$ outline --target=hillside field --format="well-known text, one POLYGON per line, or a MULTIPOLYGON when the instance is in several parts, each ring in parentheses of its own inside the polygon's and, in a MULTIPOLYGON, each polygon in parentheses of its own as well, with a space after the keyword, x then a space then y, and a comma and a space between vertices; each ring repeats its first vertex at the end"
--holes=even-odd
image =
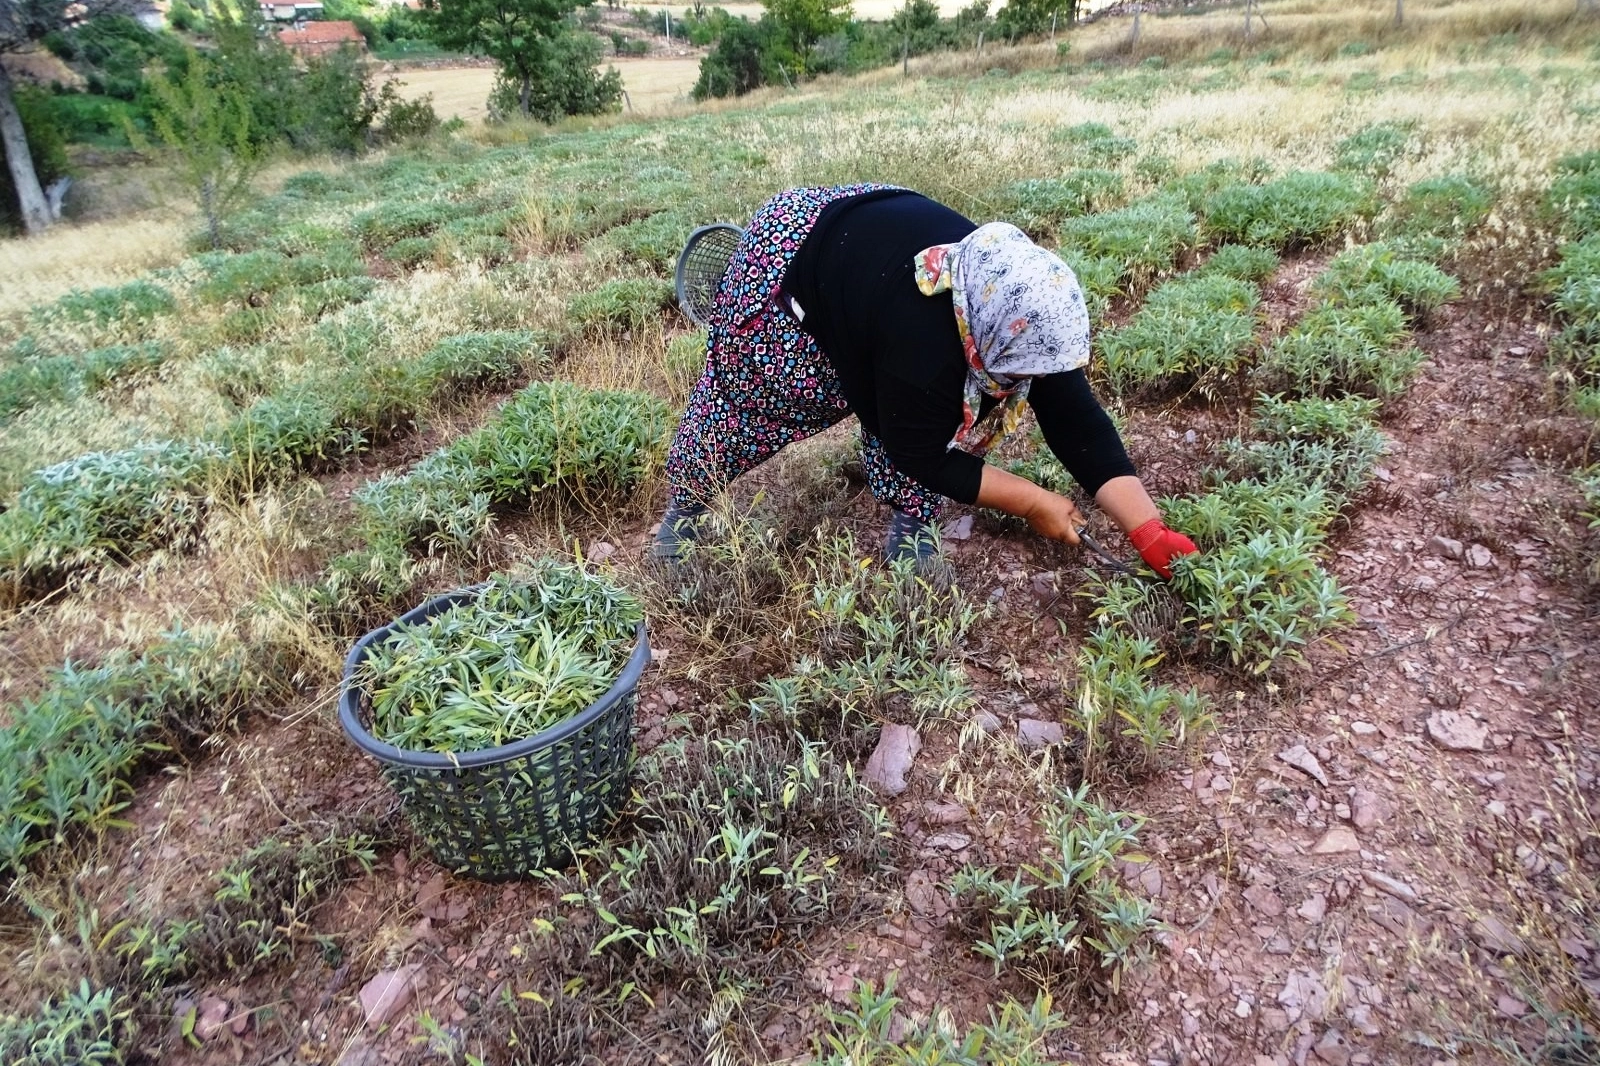
MULTIPOLYGON (((497 124, 362 158, 279 163, 211 251, 177 202, 0 247, 0 954, 0 1063, 385 1064, 1262 1065, 1600 1064, 1600 655, 1600 455, 1600 14, 1573 0, 1409 0, 1400 26, 1391 1, 1266 0, 1245 36, 1243 8, 1106 19, 1044 41, 659 111, 633 80, 636 113, 543 126, 497 124), (674 305, 672 266, 692 228, 749 214, 779 189, 867 180, 904 184, 980 220, 1011 220, 1074 267, 1095 324, 1091 378, 1169 521, 1201 546, 1170 583, 1124 575, 995 513, 951 505, 942 521, 948 573, 882 565, 886 515, 865 489, 853 422, 796 445, 735 485, 681 571, 653 564, 646 550, 665 501, 664 450, 703 363, 705 338, 674 305), (335 704, 352 642, 427 599, 543 558, 569 561, 625 586, 644 607, 651 653, 636 697, 630 794, 618 823, 560 868, 505 883, 476 882, 436 863, 379 767, 342 732, 335 704)), ((1032 427, 991 459, 1062 492, 1074 488, 1032 427)), ((447 112, 474 94, 444 70, 406 77, 447 112)), ((692 60, 631 65, 677 100, 692 60)), ((1102 544, 1132 560, 1126 540, 1078 494, 1102 544)))

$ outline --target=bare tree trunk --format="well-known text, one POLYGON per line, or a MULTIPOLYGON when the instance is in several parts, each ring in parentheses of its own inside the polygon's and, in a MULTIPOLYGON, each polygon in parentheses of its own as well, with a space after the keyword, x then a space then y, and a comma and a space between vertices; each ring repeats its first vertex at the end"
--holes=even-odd
POLYGON ((1402 26, 1404 22, 1404 13, 1403 4, 1404 0, 1396 0, 1395 21, 1396 26, 1402 26))
POLYGON ((1142 8, 1135 11, 1135 16, 1128 45, 1130 49, 1136 46, 1140 38, 1141 30, 1142 8))
POLYGON ((524 73, 521 78, 521 84, 519 96, 519 107, 522 117, 528 117, 530 113, 531 89, 531 75, 524 73))
POLYGON ((51 223, 50 210, 36 173, 19 112, 15 104, 10 76, 4 66, 0 64, 0 141, 3 145, 14 187, 17 191, 19 212, 23 221, 25 233, 31 235, 43 232, 51 223))

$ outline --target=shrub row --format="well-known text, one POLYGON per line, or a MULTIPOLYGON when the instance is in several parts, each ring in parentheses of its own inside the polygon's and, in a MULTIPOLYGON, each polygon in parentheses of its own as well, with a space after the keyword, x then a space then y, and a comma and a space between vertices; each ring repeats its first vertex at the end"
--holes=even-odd
POLYGON ((1382 243, 1355 247, 1335 257, 1311 287, 1319 301, 1294 328, 1268 346, 1256 375, 1262 388, 1299 396, 1365 396, 1386 400, 1403 393, 1421 363, 1423 355, 1409 344, 1409 328, 1460 292, 1455 280, 1427 262, 1400 258, 1393 248, 1382 243))
POLYGON ((1126 327, 1100 333, 1101 367, 1110 388, 1125 397, 1158 388, 1200 387, 1207 390, 1237 375, 1253 350, 1260 294, 1255 284, 1214 271, 1171 280, 1153 291, 1143 307, 1126 327))
POLYGON ((143 444, 119 451, 91 453, 36 472, 24 483, 13 506, 0 515, 0 584, 14 601, 58 586, 73 572, 141 557, 158 548, 182 547, 202 521, 208 499, 217 493, 268 484, 349 457, 398 432, 427 403, 442 403, 468 388, 508 385, 545 354, 533 333, 523 331, 466 334, 446 339, 410 363, 355 367, 326 380, 308 382, 257 400, 208 441, 143 444))
POLYGON ((161 365, 168 353, 166 346, 147 342, 142 344, 120 345, 94 349, 77 355, 63 355, 23 358, 0 372, 0 425, 32 407, 48 403, 61 403, 94 393, 161 365))
POLYGON ((1345 175, 1319 172, 1295 172, 1262 185, 1234 184, 1219 189, 1206 197, 1201 211, 1207 235, 1212 239, 1266 247, 1287 251, 1327 242, 1357 222, 1375 216, 1379 204, 1369 182, 1345 175))
POLYGON ((489 425, 433 453, 403 475, 385 474, 356 493, 369 543, 411 549, 472 551, 486 530, 494 507, 526 506, 536 495, 553 488, 581 496, 601 497, 630 490, 659 464, 669 423, 668 405, 651 395, 621 391, 597 391, 562 382, 539 382, 518 393, 489 425))
POLYGON ((43 693, 17 705, 0 734, 0 870, 15 876, 39 850, 117 825, 116 814, 125 806, 134 775, 161 756, 192 749, 202 739, 233 722, 262 682, 243 645, 220 631, 174 630, 141 655, 119 650, 92 669, 68 662, 51 676, 43 693))

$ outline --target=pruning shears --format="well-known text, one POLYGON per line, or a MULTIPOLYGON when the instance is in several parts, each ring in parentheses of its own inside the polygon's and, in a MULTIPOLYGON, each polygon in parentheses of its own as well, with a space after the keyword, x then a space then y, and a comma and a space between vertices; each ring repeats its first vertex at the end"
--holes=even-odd
POLYGON ((1115 571, 1130 576, 1137 576, 1138 572, 1103 547, 1094 536, 1089 533, 1086 525, 1075 530, 1080 543, 1115 571))

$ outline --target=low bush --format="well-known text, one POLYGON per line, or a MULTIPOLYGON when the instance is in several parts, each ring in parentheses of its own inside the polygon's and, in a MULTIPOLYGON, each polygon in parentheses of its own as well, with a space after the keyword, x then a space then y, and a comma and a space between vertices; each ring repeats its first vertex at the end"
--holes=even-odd
POLYGON ((1254 285, 1216 272, 1172 280, 1152 292, 1147 302, 1127 326, 1100 334, 1101 370, 1111 389, 1124 397, 1148 390, 1194 387, 1210 392, 1239 373, 1254 347, 1259 295, 1254 285))
POLYGON ((973 950, 992 961, 997 976, 1008 969, 1027 968, 1049 985, 1061 985, 1074 990, 1118 990, 1125 973, 1153 950, 1155 934, 1162 928, 1151 903, 1132 894, 1122 883, 1116 866, 1136 844, 1141 819, 1129 813, 1104 809, 1091 799, 1087 783, 1075 791, 1059 790, 1042 812, 1039 827, 1044 846, 1036 863, 1023 866, 1007 879, 993 869, 967 866, 949 884, 957 899, 971 902, 967 920, 982 938, 975 941, 973 950))
POLYGON ((300 286, 290 291, 305 315, 311 319, 319 319, 343 307, 361 302, 373 294, 381 285, 378 279, 367 276, 334 277, 300 286))
POLYGON ((1087 255, 1072 249, 1061 249, 1059 254, 1072 270, 1078 281, 1084 297, 1091 324, 1098 325, 1104 321, 1113 298, 1122 294, 1122 279, 1125 272, 1123 262, 1110 257, 1087 255))
POLYGON ((18 874, 35 852, 116 826, 116 815, 128 802, 131 784, 141 769, 196 747, 203 739, 235 722, 263 681, 242 644, 219 630, 175 630, 142 654, 115 652, 94 668, 68 662, 49 678, 44 692, 13 707, 10 723, 0 730, 0 869, 18 874))
POLYGON ((1176 198, 1156 196, 1119 209, 1068 220, 1061 225, 1061 239, 1064 246, 1090 256, 1107 258, 1121 264, 1121 279, 1141 285, 1171 269, 1180 254, 1196 246, 1199 238, 1194 216, 1176 198))
POLYGON ((670 282, 647 278, 610 280, 592 291, 578 294, 570 300, 567 307, 567 319, 579 328, 608 332, 619 332, 641 328, 647 323, 658 320, 662 311, 676 305, 675 290, 670 282))
POLYGON ((1388 178, 1401 161, 1414 151, 1411 146, 1415 133, 1412 123, 1387 121, 1374 124, 1340 141, 1334 148, 1335 169, 1352 172, 1377 180, 1388 178))
POLYGON ((156 550, 183 544, 192 536, 204 512, 208 488, 220 471, 224 453, 212 445, 164 441, 112 452, 95 452, 36 471, 24 483, 12 507, 0 514, 0 587, 14 599, 51 588, 74 571, 132 559, 156 550))
POLYGON ((342 242, 334 246, 294 255, 271 249, 260 249, 243 253, 219 252, 196 257, 194 262, 205 271, 205 278, 196 285, 195 292, 201 299, 214 303, 244 303, 284 288, 364 275, 367 271, 355 245, 342 242))
POLYGON ((1572 377, 1572 383, 1581 388, 1590 388, 1600 380, 1600 233, 1560 247, 1558 264, 1543 275, 1542 281, 1551 294, 1551 305, 1561 329, 1550 340, 1550 354, 1553 361, 1572 377))
POLYGON ((1402 257, 1390 245, 1375 243, 1352 248, 1334 257, 1312 285, 1311 293, 1328 305, 1372 305, 1392 301, 1403 309, 1413 322, 1425 322, 1433 311, 1461 294, 1457 281, 1430 263, 1402 257))
POLYGON ((303 615, 319 630, 342 639, 351 639, 393 620, 413 605, 418 565, 403 549, 390 543, 349 550, 333 558, 310 585, 278 587, 279 604, 303 615))
POLYGON ((1228 243, 1216 249, 1199 269, 1200 274, 1219 274, 1245 282, 1258 284, 1267 280, 1277 269, 1280 261, 1278 255, 1270 249, 1228 243))
POLYGON ((514 383, 531 368, 546 365, 550 359, 547 350, 533 330, 466 332, 442 339, 418 360, 412 372, 418 393, 439 400, 470 389, 502 389, 514 383))
POLYGON ((1033 179, 1014 183, 1002 189, 997 199, 998 213, 1037 238, 1053 237, 1061 223, 1067 219, 1106 209, 1122 199, 1125 182, 1120 174, 1111 170, 1087 169, 1070 172, 1059 178, 1033 179))
POLYGON ((1084 779, 1098 781, 1112 775, 1131 780, 1142 777, 1162 766, 1176 750, 1206 734, 1213 724, 1208 700, 1194 688, 1182 689, 1152 681, 1151 673, 1165 657, 1161 642, 1181 622, 1181 610, 1167 591, 1141 579, 1108 583, 1101 591, 1093 616, 1101 621, 1088 635, 1078 656, 1074 723, 1082 735, 1084 779))
POLYGON ((1557 166, 1557 175, 1546 195, 1544 203, 1547 213, 1558 220, 1564 231, 1574 239, 1600 234, 1600 150, 1561 159, 1557 166))
POLYGON ((139 280, 119 286, 72 291, 36 312, 36 317, 47 323, 57 318, 70 322, 105 326, 143 323, 176 310, 177 301, 167 289, 151 281, 139 280))
POLYGON ((597 239, 600 244, 617 249, 632 262, 641 264, 652 270, 666 272, 674 268, 680 253, 695 225, 691 219, 675 211, 653 213, 646 218, 632 221, 611 229, 597 239))
POLYGON ((1285 251, 1325 243, 1376 212, 1377 203, 1367 181, 1336 174, 1313 172, 1295 172, 1263 185, 1231 185, 1207 196, 1202 212, 1206 233, 1216 239, 1266 247, 1285 251))
MULTIPOLYGON (((1200 639, 1219 656, 1252 675, 1263 675, 1283 661, 1303 661, 1303 649, 1327 630, 1350 623, 1355 617, 1335 578, 1322 569, 1315 554, 1321 538, 1305 530, 1264 532, 1247 538, 1238 534, 1173 563, 1173 588, 1189 607, 1200 639)), ((1300 492, 1299 481, 1288 483, 1300 492)))
POLYGON ((127 1061, 127 1051, 136 1032, 132 1008, 113 988, 94 988, 86 978, 81 978, 77 987, 48 1001, 31 1015, 0 1015, 0 1060, 15 1066, 118 1066, 127 1061))
POLYGON ((1050 137, 1051 142, 1066 146, 1068 153, 1074 161, 1096 166, 1103 166, 1119 162, 1137 151, 1138 145, 1134 139, 1117 136, 1110 127, 1100 123, 1089 122, 1051 130, 1050 137))
POLYGON ((1392 208, 1387 230, 1395 236, 1414 239, 1437 238, 1447 242, 1457 241, 1473 232, 1486 221, 1494 202, 1492 193, 1475 179, 1461 175, 1446 175, 1421 180, 1409 186, 1392 208))
POLYGON ((1407 345, 1406 314, 1395 302, 1384 302, 1321 307, 1306 315, 1293 329, 1269 345, 1256 374, 1263 388, 1299 397, 1356 395, 1388 400, 1404 392, 1425 357, 1420 351, 1407 345))
POLYGON ((471 213, 471 206, 438 200, 425 202, 396 200, 357 214, 351 221, 350 226, 366 248, 373 250, 382 249, 404 238, 428 236, 448 222, 471 213))
POLYGON ((657 467, 670 417, 666 404, 650 395, 618 391, 593 391, 563 382, 536 383, 518 393, 490 424, 425 458, 405 475, 385 475, 356 493, 370 542, 410 548, 472 550, 487 527, 492 507, 525 506, 541 493, 555 488, 581 497, 602 497, 627 492, 657 467))
POLYGON ((161 364, 169 352, 164 345, 148 343, 114 346, 91 350, 80 355, 25 358, 0 372, 0 424, 33 407, 47 403, 58 403, 96 392, 161 364))

